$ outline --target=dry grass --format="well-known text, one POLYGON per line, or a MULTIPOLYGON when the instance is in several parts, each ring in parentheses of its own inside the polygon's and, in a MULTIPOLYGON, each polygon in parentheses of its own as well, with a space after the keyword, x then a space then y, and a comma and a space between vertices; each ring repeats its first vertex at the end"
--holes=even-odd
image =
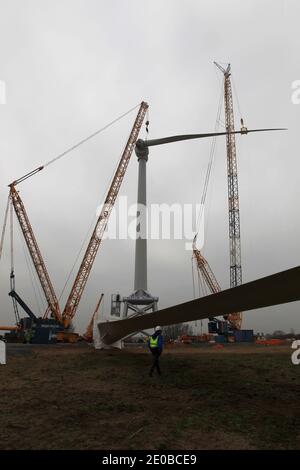
POLYGON ((148 374, 150 358, 146 351, 136 349, 110 352, 95 351, 86 347, 28 347, 9 351, 7 365, 0 368, 1 407, 0 411, 1 449, 234 449, 300 449, 300 367, 291 365, 289 348, 239 347, 230 346, 220 350, 213 350, 209 347, 201 348, 177 348, 166 351, 162 358, 163 376, 150 378, 148 374))

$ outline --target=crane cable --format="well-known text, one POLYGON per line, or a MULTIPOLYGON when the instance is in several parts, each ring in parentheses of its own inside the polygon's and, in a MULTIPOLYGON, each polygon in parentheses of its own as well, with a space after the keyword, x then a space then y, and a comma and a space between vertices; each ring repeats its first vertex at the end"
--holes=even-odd
MULTIPOLYGON (((10 222, 10 262, 11 266, 10 275, 10 284, 11 290, 15 291, 15 272, 14 251, 14 222, 13 218, 14 214, 13 210, 13 206, 11 198, 9 196, 10 222)), ((25 260, 29 274, 37 305, 39 311, 41 314, 40 304, 38 300, 36 289, 34 283, 35 279, 34 276, 33 269, 29 262, 28 255, 25 249, 25 242, 22 236, 20 226, 19 229, 19 236, 23 242, 22 246, 25 258, 25 260)), ((17 323, 20 321, 20 317, 18 309, 18 305, 16 299, 12 297, 13 307, 17 323)), ((41 298, 42 303, 43 303, 40 291, 39 290, 39 294, 41 298)))
POLYGON ((139 104, 130 109, 110 122, 101 128, 91 134, 77 143, 70 147, 47 162, 21 177, 16 180, 11 184, 15 186, 20 183, 24 181, 58 160, 65 156, 85 143, 99 134, 113 125, 132 112, 140 106, 140 102, 139 104))
MULTIPOLYGON (((194 240, 195 244, 196 242, 199 231, 199 228, 202 218, 207 195, 208 187, 212 170, 213 163, 214 159, 217 140, 218 138, 214 137, 211 144, 210 151, 210 155, 205 177, 204 185, 201 198, 201 205, 197 220, 197 231, 194 240)), ((218 128, 220 123, 220 118, 222 109, 223 97, 223 91, 224 81, 223 79, 221 86, 219 101, 216 120, 215 125, 215 132, 218 128)), ((195 258, 193 253, 191 260, 192 264, 193 293, 193 297, 196 298, 195 280, 194 267, 195 258)), ((198 289, 200 295, 200 289, 199 270, 197 265, 198 279, 198 289)))
POLYGON ((149 116, 149 108, 147 108, 146 115, 146 119, 145 126, 146 134, 145 141, 147 141, 149 136, 149 123, 150 125, 149 116))
POLYGON ((192 273, 193 289, 193 296, 194 300, 196 297, 195 284, 194 265, 194 257, 191 258, 192 268, 192 273))
MULTIPOLYGON (((84 238, 74 262, 68 275, 62 290, 58 298, 59 302, 63 295, 73 273, 76 265, 87 241, 90 236, 91 231, 95 223, 95 217, 93 216, 92 220, 84 238)), ((104 201, 109 189, 111 185, 121 158, 123 152, 121 152, 117 160, 109 181, 103 193, 101 200, 104 201)), ((145 142, 148 138, 149 134, 149 107, 146 113, 146 120, 145 125, 146 133, 145 142)), ((130 110, 127 114, 137 108, 135 107, 130 110)))
MULTIPOLYGON (((216 143, 217 139, 214 137, 211 144, 209 161, 208 164, 206 173, 204 186, 201 199, 201 207, 198 215, 197 222, 197 226, 198 230, 195 238, 197 238, 198 233, 204 210, 204 207, 206 200, 208 188, 211 174, 215 155, 216 143)), ((223 94, 223 84, 222 84, 217 113, 214 131, 217 132, 219 125, 220 119, 220 115, 222 110, 223 94)))
POLYGON ((38 282, 36 273, 30 256, 29 255, 27 248, 20 226, 18 226, 19 232, 18 230, 19 239, 20 239, 27 268, 32 288, 34 295, 37 308, 41 317, 41 309, 44 310, 46 309, 45 301, 42 294, 42 290, 39 282, 38 282))
MULTIPOLYGON (((203 215, 205 202, 206 202, 207 195, 210 178, 214 161, 216 146, 217 139, 214 137, 211 144, 210 151, 210 155, 206 173, 204 185, 202 194, 201 199, 201 204, 200 209, 197 220, 197 231, 194 238, 194 244, 196 244, 197 237, 199 232, 199 228, 203 215)), ((220 124, 220 119, 222 108, 223 98, 223 94, 224 78, 221 85, 221 88, 215 124, 215 131, 216 133, 220 124)), ((199 269, 197 265, 198 289, 199 293, 199 297, 200 297, 202 289, 203 295, 205 295, 205 284, 204 280, 200 279, 201 274, 199 269)), ((193 293, 194 299, 196 298, 194 272, 194 264, 195 258, 194 252, 191 259, 192 265, 193 293)))
MULTIPOLYGON (((74 271, 76 265, 83 250, 87 240, 90 238, 91 231, 95 224, 95 217, 94 214, 90 224, 85 236, 82 242, 79 250, 74 262, 68 275, 62 290, 58 298, 59 302, 60 301, 63 295, 72 275, 74 271)), ((106 195, 108 192, 108 190, 111 185, 118 166, 119 165, 119 161, 123 152, 121 152, 113 170, 112 175, 103 193, 103 195, 101 199, 102 203, 102 206, 105 199, 106 195)))
MULTIPOLYGON (((10 285, 11 291, 15 291, 15 284, 14 263, 14 240, 13 227, 14 229, 13 222, 13 206, 12 201, 9 197, 10 203, 9 205, 10 209, 10 261, 11 265, 10 278, 10 285)), ((18 309, 18 305, 16 300, 13 296, 12 299, 13 308, 17 325, 20 321, 20 317, 18 309)))
POLYGON ((13 205, 11 200, 10 207, 10 250, 11 268, 11 276, 13 275, 14 271, 14 245, 13 222, 13 205))
POLYGON ((140 106, 140 102, 139 104, 135 106, 129 110, 113 120, 109 123, 100 129, 96 131, 87 137, 83 139, 76 144, 69 148, 65 151, 55 157, 44 165, 44 167, 46 167, 58 160, 60 159, 80 146, 96 136, 105 130, 110 127, 123 118, 132 112, 140 106))
POLYGON ((58 298, 59 302, 60 301, 63 295, 71 277, 74 271, 76 265, 82 252, 88 238, 89 238, 92 227, 94 224, 94 216, 92 221, 86 234, 81 244, 80 248, 73 264, 66 279, 65 283, 58 298))
POLYGON ((3 249, 4 242, 6 229, 8 217, 10 202, 10 194, 8 197, 6 209, 5 211, 4 222, 1 235, 0 246, 0 260, 1 260, 3 249))
POLYGON ((232 75, 231 76, 231 80, 233 87, 234 94, 235 96, 238 109, 239 117, 241 119, 243 115, 241 111, 241 108, 239 99, 236 88, 235 81, 232 75))

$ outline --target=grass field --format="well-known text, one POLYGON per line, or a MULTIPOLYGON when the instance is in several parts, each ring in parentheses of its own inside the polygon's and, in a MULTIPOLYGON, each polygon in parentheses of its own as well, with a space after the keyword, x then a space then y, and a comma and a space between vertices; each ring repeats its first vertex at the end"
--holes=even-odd
POLYGON ((148 372, 151 359, 146 351, 139 349, 126 349, 122 351, 96 351, 86 346, 44 347, 21 345, 16 347, 9 346, 7 365, 0 368, 1 405, 0 409, 1 449, 274 449, 300 449, 300 366, 293 366, 290 359, 291 350, 284 346, 273 347, 228 345, 223 350, 215 350, 210 347, 182 347, 166 350, 161 361, 163 376, 150 378, 148 372))

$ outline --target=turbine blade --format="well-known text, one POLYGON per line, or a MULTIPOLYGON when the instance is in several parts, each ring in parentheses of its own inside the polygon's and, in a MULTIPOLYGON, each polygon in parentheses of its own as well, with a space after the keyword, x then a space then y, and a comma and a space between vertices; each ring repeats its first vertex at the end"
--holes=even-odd
POLYGON ((246 283, 242 285, 184 303, 166 308, 162 310, 133 318, 108 322, 98 323, 101 339, 106 344, 110 344, 126 336, 131 333, 148 329, 153 327, 158 324, 163 326, 213 317, 231 313, 252 310, 265 307, 292 302, 300 300, 300 266, 293 268, 246 283))
POLYGON ((194 139, 207 138, 218 136, 228 135, 233 134, 246 134, 256 132, 276 131, 283 130, 288 130, 285 128, 263 128, 265 129, 260 129, 244 130, 228 132, 220 132, 208 133, 196 134, 178 135, 157 139, 151 139, 143 142, 147 147, 161 145, 174 142, 190 140, 194 139))

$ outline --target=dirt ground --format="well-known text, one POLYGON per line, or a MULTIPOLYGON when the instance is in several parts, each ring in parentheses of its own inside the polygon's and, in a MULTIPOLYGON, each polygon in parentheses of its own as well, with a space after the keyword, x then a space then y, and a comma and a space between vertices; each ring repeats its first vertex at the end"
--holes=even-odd
POLYGON ((291 364, 291 349, 287 346, 268 347, 255 345, 233 345, 214 350, 211 346, 200 347, 184 346, 166 349, 161 360, 162 376, 149 377, 148 373, 151 359, 146 349, 134 348, 118 351, 96 351, 86 345, 76 346, 50 346, 8 345, 7 365, 0 367, 0 449, 242 449, 300 449, 300 367, 291 364))

